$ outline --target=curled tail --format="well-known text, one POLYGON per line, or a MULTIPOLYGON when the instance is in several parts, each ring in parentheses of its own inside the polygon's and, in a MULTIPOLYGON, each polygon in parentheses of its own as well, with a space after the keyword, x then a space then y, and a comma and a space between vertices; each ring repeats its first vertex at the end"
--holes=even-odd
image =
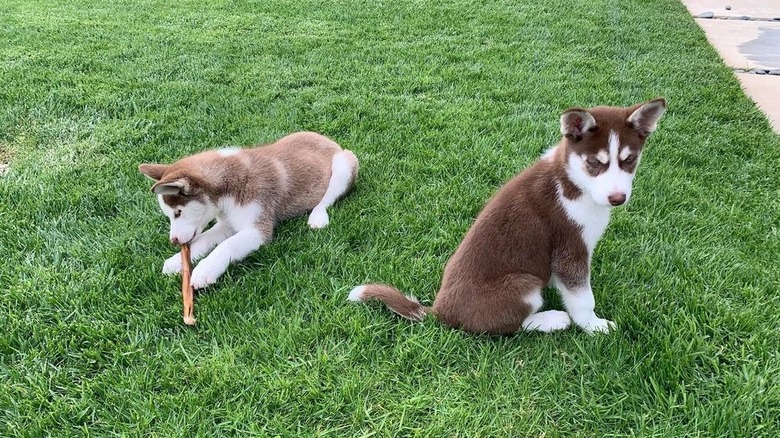
POLYGON ((431 312, 431 308, 421 305, 415 297, 410 295, 405 295, 400 291, 392 286, 381 284, 369 284, 356 287, 349 293, 348 301, 364 302, 373 299, 383 302, 390 310, 407 319, 414 321, 422 321, 426 315, 431 312))

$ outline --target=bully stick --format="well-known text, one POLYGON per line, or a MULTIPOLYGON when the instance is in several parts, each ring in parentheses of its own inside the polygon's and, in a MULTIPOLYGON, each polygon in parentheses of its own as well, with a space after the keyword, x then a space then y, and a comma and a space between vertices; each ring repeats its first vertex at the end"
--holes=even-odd
POLYGON ((183 308, 183 320, 186 325, 194 325, 196 321, 193 315, 194 306, 193 301, 193 289, 191 286, 190 281, 192 268, 190 258, 190 248, 188 244, 183 244, 181 247, 182 269, 182 286, 183 308))

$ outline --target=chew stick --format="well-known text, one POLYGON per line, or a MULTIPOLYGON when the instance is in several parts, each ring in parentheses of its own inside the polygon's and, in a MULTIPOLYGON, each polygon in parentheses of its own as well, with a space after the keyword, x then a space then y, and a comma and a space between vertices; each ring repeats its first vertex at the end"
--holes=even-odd
POLYGON ((194 306, 193 301, 193 289, 191 286, 190 281, 192 268, 190 258, 190 248, 188 244, 183 244, 181 247, 182 269, 182 287, 183 309, 183 320, 185 325, 195 325, 196 321, 193 315, 194 306))

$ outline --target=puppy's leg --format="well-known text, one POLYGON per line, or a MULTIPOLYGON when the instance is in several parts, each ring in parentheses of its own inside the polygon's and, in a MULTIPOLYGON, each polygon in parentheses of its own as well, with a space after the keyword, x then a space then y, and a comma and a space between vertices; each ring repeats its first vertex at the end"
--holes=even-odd
POLYGON ((327 209, 330 206, 350 189, 357 175, 358 169, 358 161, 355 155, 351 151, 343 150, 333 156, 331 167, 331 175, 327 190, 321 201, 314 208, 309 216, 308 223, 311 228, 322 228, 328 225, 329 219, 327 209))
POLYGON ((220 276, 224 273, 231 262, 241 260, 256 250, 270 239, 270 236, 263 233, 259 227, 249 227, 238 230, 233 236, 228 238, 221 243, 205 258, 196 266, 192 273, 191 284, 195 289, 199 289, 215 283, 220 276))
POLYGON ((568 328, 571 322, 568 314, 564 311, 552 310, 538 312, 543 303, 541 289, 537 289, 524 300, 531 308, 531 314, 523 320, 521 327, 526 331, 539 331, 547 333, 558 330, 562 330, 568 328))
POLYGON ((553 279, 555 285, 561 294, 564 305, 573 322, 587 332, 592 334, 599 332, 605 333, 615 328, 614 322, 600 318, 595 313, 595 300, 588 277, 575 281, 554 276, 553 279))
MULTIPOLYGON (((195 261, 206 254, 213 248, 235 233, 231 227, 222 221, 218 221, 209 229, 196 238, 191 244, 191 261, 195 261)), ((163 274, 178 274, 181 270, 181 255, 178 251, 176 254, 166 260, 163 267, 163 274)))

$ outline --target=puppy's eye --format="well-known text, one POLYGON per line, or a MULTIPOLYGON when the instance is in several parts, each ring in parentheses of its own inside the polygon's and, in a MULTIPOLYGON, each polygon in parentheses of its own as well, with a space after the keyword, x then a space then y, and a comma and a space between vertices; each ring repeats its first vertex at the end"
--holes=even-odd
POLYGON ((181 210, 177 210, 178 211, 175 211, 173 216, 175 217, 173 218, 178 218, 180 217, 182 213, 181 210))
POLYGON ((631 164, 635 162, 636 160, 636 156, 634 155, 630 155, 624 159, 623 162, 626 164, 631 164))
POLYGON ((604 164, 596 158, 591 157, 586 160, 586 164, 590 167, 592 168, 596 168, 600 167, 604 164))

